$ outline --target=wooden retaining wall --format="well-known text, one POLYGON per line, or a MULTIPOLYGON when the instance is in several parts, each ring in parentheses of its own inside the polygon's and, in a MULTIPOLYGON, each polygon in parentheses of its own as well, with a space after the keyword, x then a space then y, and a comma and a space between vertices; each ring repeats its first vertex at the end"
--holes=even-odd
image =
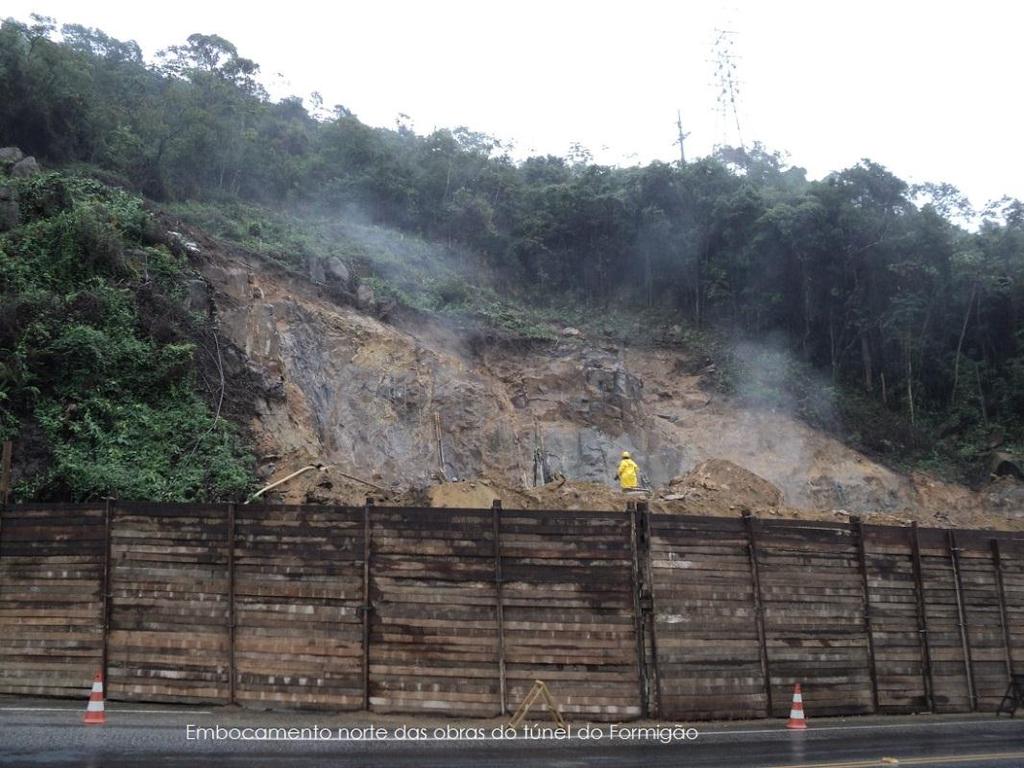
POLYGON ((104 633, 103 590, 106 533, 104 505, 9 506, 0 516, 0 692, 31 695, 77 695, 91 687, 92 676, 103 665, 104 633))
POLYGON ((1005 690, 1011 670, 1021 671, 1024 647, 1024 534, 904 528, 803 521, 732 520, 656 514, 646 516, 650 558, 647 580, 653 597, 655 699, 651 708, 662 717, 676 719, 727 717, 786 716, 794 683, 801 682, 806 711, 820 715, 882 713, 994 711, 1005 690))
POLYGON ((370 591, 372 606, 369 642, 369 707, 376 711, 401 713, 423 711, 468 716, 494 716, 500 709, 496 561, 493 511, 389 509, 373 509, 371 528, 370 591))
POLYGON ((1024 534, 791 521, 648 514, 645 509, 616 512, 546 512, 365 507, 105 503, 84 505, 16 505, 0 510, 0 694, 85 696, 96 670, 105 670, 110 699, 493 717, 514 710, 536 678, 546 681, 570 719, 625 720, 648 716, 679 720, 787 715, 794 682, 801 682, 809 714, 994 711, 1012 671, 1024 668, 1024 534))

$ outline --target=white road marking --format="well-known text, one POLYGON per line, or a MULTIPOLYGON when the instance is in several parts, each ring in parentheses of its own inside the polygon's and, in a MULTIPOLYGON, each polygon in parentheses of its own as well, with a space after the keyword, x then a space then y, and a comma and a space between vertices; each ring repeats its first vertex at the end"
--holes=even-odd
MULTIPOLYGON (((176 714, 199 715, 210 715, 214 713, 208 711, 195 711, 181 712, 174 710, 131 709, 107 708, 104 712, 112 713, 155 714, 176 714)), ((78 712, 83 711, 78 708, 67 708, 63 707, 59 708, 35 707, 0 707, 0 711, 23 712, 78 712)))
MULTIPOLYGON (((900 728, 970 725, 985 724, 1019 724, 1024 721, 1009 719, 978 719, 967 721, 943 721, 863 725, 825 726, 817 726, 809 725, 807 729, 799 732, 804 733, 811 733, 817 731, 852 730, 874 730, 900 728)), ((700 736, 734 735, 741 734, 766 734, 787 732, 786 728, 780 725, 777 729, 740 729, 724 731, 700 731, 700 736)))

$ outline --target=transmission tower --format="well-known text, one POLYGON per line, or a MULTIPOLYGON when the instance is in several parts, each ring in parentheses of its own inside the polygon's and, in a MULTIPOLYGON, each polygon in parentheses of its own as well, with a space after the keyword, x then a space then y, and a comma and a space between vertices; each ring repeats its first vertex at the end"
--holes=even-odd
POLYGON ((677 109, 677 120, 678 136, 677 143, 679 144, 681 165, 686 165, 686 161, 684 144, 685 140, 690 134, 690 132, 684 132, 681 116, 681 111, 677 109))
POLYGON ((736 143, 741 149, 745 149, 739 118, 739 105, 740 85, 737 75, 734 48, 736 34, 733 30, 715 28, 711 62, 714 70, 720 128, 721 146, 729 146, 731 126, 735 124, 736 143))

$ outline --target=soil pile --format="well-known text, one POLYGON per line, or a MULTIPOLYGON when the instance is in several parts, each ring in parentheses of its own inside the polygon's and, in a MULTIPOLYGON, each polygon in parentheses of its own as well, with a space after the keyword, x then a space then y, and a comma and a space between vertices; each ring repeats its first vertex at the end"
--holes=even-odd
POLYGON ((503 504, 507 502, 499 491, 486 482, 468 481, 444 483, 427 488, 425 492, 429 506, 436 507, 470 509, 485 509, 491 507, 494 500, 501 500, 503 504))
POLYGON ((736 515, 746 512, 761 515, 777 514, 783 504, 783 492, 769 481, 728 460, 715 458, 702 462, 687 474, 673 479, 666 489, 658 491, 653 500, 656 506, 664 506, 672 510, 685 509, 688 514, 703 515, 736 515))
POLYGON ((616 488, 609 485, 593 482, 576 482, 559 480, 524 492, 532 500, 532 508, 547 510, 625 510, 628 496, 616 488))

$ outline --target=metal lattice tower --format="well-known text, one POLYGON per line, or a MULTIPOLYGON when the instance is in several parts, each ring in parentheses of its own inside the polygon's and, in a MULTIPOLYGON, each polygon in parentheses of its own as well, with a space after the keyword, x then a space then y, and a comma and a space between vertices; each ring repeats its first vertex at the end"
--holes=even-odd
POLYGON ((680 152, 680 162, 682 166, 686 166, 685 145, 684 147, 685 140, 691 133, 687 131, 684 133, 681 115, 681 110, 677 110, 677 120, 678 138, 676 143, 678 143, 680 152))
POLYGON ((734 145, 745 149, 740 123, 739 108, 740 83, 737 74, 734 48, 736 31, 715 28, 711 62, 714 70, 719 129, 720 142, 717 146, 729 146, 731 126, 735 125, 736 141, 734 145))

